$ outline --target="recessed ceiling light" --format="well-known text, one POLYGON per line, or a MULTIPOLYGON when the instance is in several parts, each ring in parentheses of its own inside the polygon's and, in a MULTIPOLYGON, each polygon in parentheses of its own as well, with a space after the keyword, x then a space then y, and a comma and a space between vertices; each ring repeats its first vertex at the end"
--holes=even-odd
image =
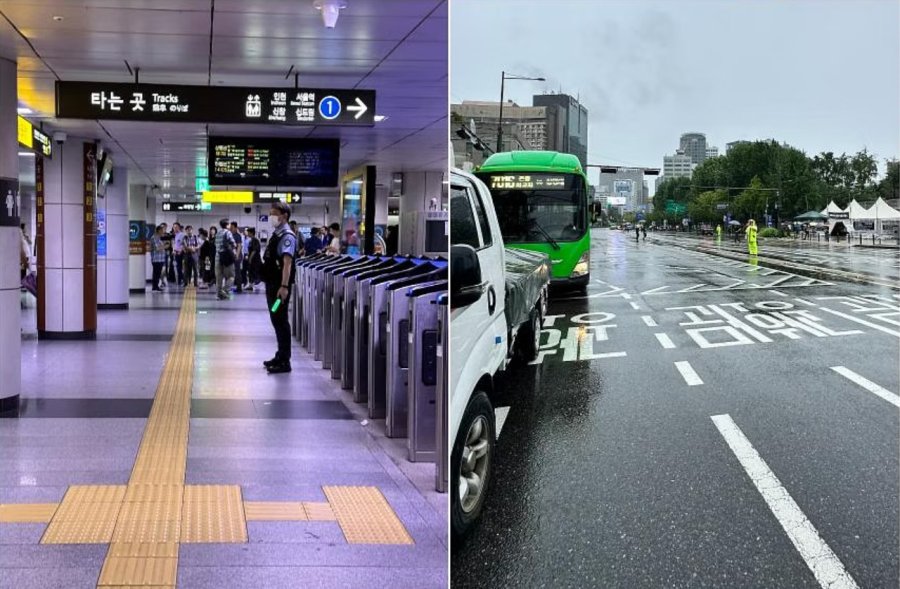
POLYGON ((33 113, 33 112, 30 108, 26 107, 18 107, 16 112, 20 115, 28 115, 33 113))
POLYGON ((22 157, 34 157, 35 155, 36 154, 32 152, 20 151, 19 150, 18 155, 22 157))
POLYGON ((55 21, 58 22, 60 22, 64 20, 64 17, 60 15, 55 15, 51 18, 55 21))
POLYGON ((341 10, 347 8, 347 4, 346 0, 314 0, 313 4, 315 8, 321 12, 325 27, 331 29, 335 28, 341 10))
POLYGON ((381 122, 389 118, 388 116, 384 115, 380 115, 376 114, 375 116, 374 114, 374 121, 377 122, 381 122))

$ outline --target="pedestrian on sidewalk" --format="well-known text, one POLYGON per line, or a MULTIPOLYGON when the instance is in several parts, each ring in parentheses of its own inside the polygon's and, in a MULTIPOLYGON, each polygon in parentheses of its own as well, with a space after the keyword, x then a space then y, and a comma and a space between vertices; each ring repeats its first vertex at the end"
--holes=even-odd
POLYGON ((643 240, 644 241, 646 241, 647 233, 646 225, 642 223, 641 228, 641 232, 643 240))
POLYGON ((758 251, 757 242, 757 236, 758 230, 754 219, 750 219, 747 226, 746 231, 747 241, 749 253, 751 255, 757 255, 758 251))
POLYGON ((636 242, 639 242, 640 238, 640 227, 639 225, 635 225, 635 236, 636 242))

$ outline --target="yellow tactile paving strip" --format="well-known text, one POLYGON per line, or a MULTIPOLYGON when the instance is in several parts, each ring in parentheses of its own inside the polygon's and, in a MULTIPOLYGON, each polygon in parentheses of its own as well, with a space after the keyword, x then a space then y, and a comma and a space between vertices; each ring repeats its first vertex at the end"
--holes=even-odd
POLYGON ((49 504, 0 504, 0 523, 45 523, 50 522, 58 507, 58 503, 51 503, 49 504))
POLYGON ((413 544, 413 540, 377 487, 323 487, 328 502, 244 502, 240 485, 184 485, 190 416, 196 302, 194 289, 187 289, 175 332, 129 481, 128 485, 72 485, 60 503, 0 505, 0 523, 49 523, 41 540, 41 544, 76 544, 109 543, 109 548, 98 582, 98 588, 113 589, 117 587, 172 588, 176 585, 179 543, 247 543, 247 521, 285 521, 338 522, 348 542, 352 544, 413 544))
POLYGON ((375 487, 347 487, 325 486, 323 490, 349 544, 413 544, 412 539, 401 522, 380 491, 375 487))

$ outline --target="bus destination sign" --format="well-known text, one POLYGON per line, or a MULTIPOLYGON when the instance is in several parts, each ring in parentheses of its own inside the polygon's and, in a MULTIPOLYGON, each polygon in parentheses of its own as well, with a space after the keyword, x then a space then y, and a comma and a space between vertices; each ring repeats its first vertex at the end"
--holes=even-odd
POLYGON ((567 188, 567 176, 560 174, 499 174, 490 176, 490 190, 558 190, 567 188))
POLYGON ((265 88, 83 82, 56 81, 56 114, 57 118, 205 123, 242 123, 247 124, 365 126, 374 125, 376 91, 371 90, 304 88, 265 88))

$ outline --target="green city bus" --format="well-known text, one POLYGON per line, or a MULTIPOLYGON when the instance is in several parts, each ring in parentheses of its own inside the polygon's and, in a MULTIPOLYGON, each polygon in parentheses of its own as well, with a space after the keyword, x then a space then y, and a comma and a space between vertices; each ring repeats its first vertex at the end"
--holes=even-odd
POLYGON ((585 291, 589 281, 590 251, 590 238, 587 178, 577 157, 573 155, 549 151, 517 151, 492 154, 474 174, 489 187, 499 220, 505 244, 511 247, 547 253, 552 264, 552 284, 573 286, 585 291))

